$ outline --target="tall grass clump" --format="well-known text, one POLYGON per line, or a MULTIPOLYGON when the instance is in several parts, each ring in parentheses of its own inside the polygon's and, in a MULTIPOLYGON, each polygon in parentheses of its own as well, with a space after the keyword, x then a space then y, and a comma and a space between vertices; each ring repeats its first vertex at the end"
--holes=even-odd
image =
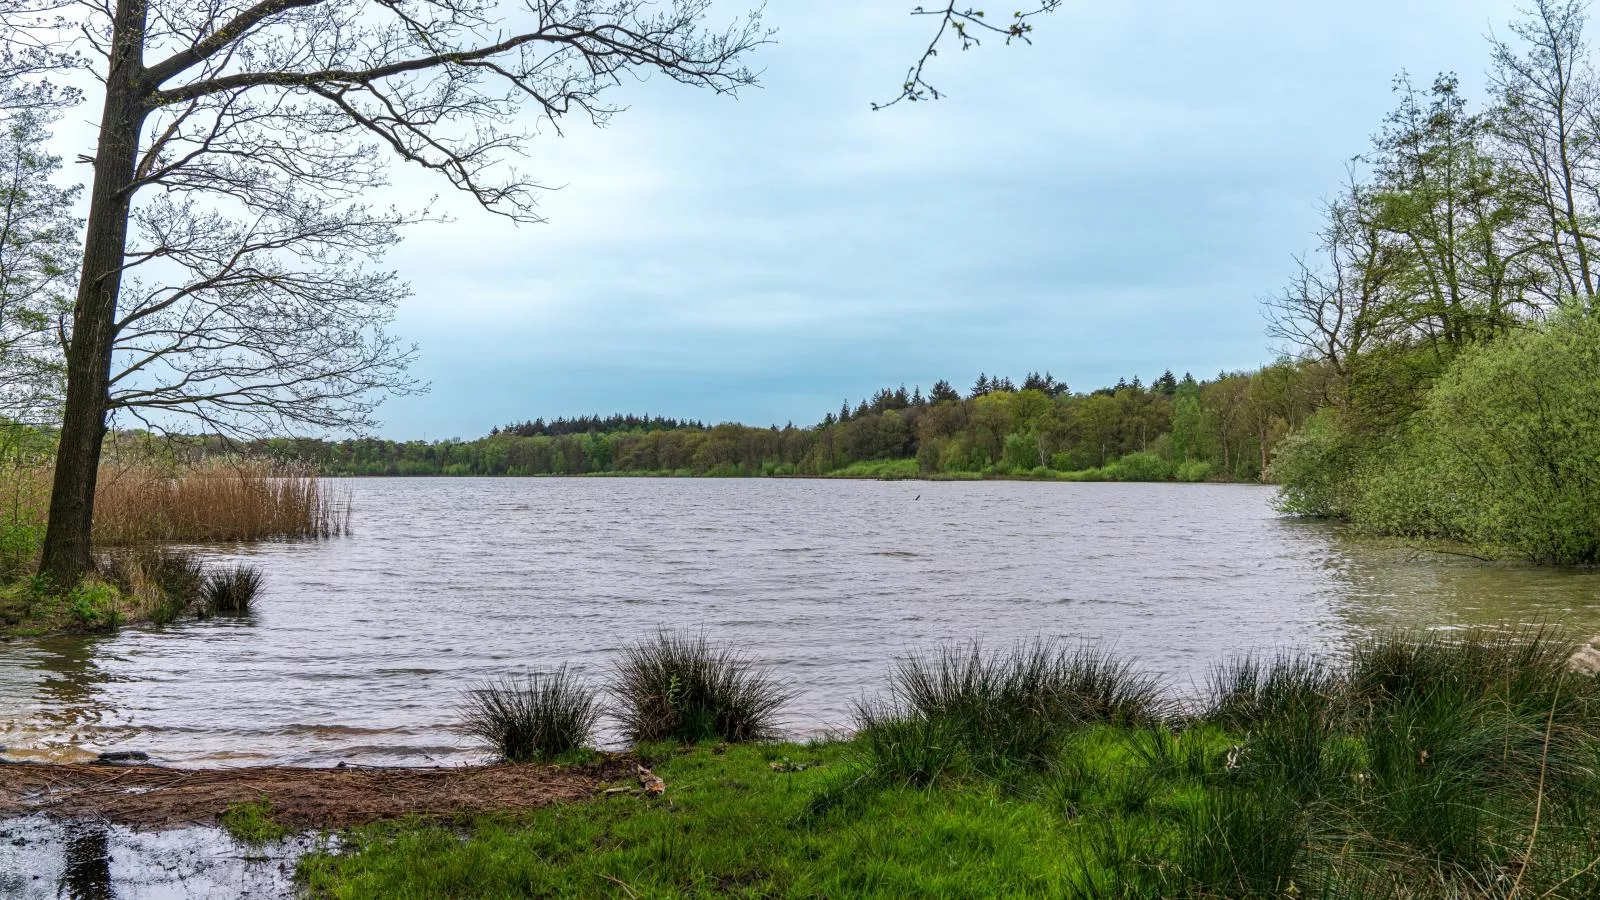
POLYGON ((779 735, 778 712, 792 698, 792 689, 727 645, 712 645, 706 637, 660 632, 654 637, 624 648, 615 666, 613 685, 614 711, 626 737, 635 742, 666 740, 693 743, 714 739, 731 742, 771 740, 779 735))
POLYGON ((518 763, 551 759, 579 750, 591 741, 602 709, 596 692, 563 665, 553 673, 532 674, 520 679, 511 678, 484 684, 468 692, 461 709, 460 731, 509 762, 518 763))
POLYGON ((247 565, 239 565, 234 567, 214 570, 207 574, 201 592, 201 610, 204 615, 243 615, 249 613, 263 582, 263 574, 259 568, 247 565))
POLYGON ((892 672, 888 699, 858 704, 857 724, 873 767, 882 775, 916 784, 927 784, 940 775, 973 773, 995 777, 1047 768, 1058 756, 1064 740, 1074 729, 1093 724, 1137 725, 1163 719, 1169 710, 1159 678, 1137 672, 1131 664, 1102 649, 1086 645, 1067 649, 1049 641, 1033 640, 999 652, 988 652, 978 642, 942 648, 930 655, 902 659, 892 672))

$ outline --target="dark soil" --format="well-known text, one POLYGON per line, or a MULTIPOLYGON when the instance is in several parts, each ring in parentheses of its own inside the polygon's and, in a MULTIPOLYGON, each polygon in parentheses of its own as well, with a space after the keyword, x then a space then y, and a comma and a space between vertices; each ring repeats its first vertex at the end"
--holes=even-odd
POLYGON ((586 766, 497 765, 444 768, 343 768, 249 767, 214 769, 177 769, 152 766, 111 766, 72 764, 0 763, 0 817, 33 814, 69 819, 86 819, 147 828, 216 824, 229 806, 267 799, 274 822, 299 829, 335 829, 410 816, 445 818, 490 812, 511 812, 589 799, 611 782, 632 777, 635 765, 631 757, 617 756, 586 766))

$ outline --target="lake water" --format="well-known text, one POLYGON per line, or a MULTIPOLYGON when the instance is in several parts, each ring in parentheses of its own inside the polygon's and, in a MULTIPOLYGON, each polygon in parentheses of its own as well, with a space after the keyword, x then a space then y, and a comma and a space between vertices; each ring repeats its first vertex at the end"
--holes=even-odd
POLYGON ((702 630, 776 669, 798 687, 786 724, 798 735, 847 724, 852 700, 879 691, 893 657, 944 642, 981 637, 993 646, 1030 636, 1107 642, 1186 689, 1219 657, 1255 649, 1316 646, 1335 653, 1355 634, 1382 627, 1561 622, 1585 634, 1600 632, 1600 573, 1504 566, 1354 542, 1331 527, 1281 519, 1271 508, 1271 488, 1218 485, 623 479, 387 479, 338 482, 353 500, 352 535, 327 541, 207 550, 215 561, 245 560, 264 568, 267 584, 251 618, 0 645, 0 741, 11 758, 78 759, 109 748, 141 749, 170 764, 435 764, 479 759, 450 729, 463 690, 485 679, 567 663, 600 681, 619 647, 663 628, 702 630))

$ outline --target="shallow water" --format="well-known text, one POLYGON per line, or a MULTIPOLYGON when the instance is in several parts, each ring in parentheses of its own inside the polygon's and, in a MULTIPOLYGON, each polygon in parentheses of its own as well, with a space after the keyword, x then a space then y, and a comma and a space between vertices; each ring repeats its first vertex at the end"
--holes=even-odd
POLYGON ((1032 635, 1110 642, 1186 687, 1217 657, 1250 649, 1298 646, 1336 650, 1351 636, 1378 627, 1563 622, 1587 634, 1600 632, 1600 573, 1505 566, 1352 542, 1335 529, 1275 516, 1268 487, 1204 485, 625 479, 376 479, 343 482, 354 502, 353 535, 328 541, 207 550, 217 561, 244 559, 265 569, 267 586, 252 617, 123 632, 100 638, 63 638, 0 645, 0 742, 13 758, 77 759, 108 748, 142 749, 171 764, 450 763, 478 758, 449 728, 461 690, 483 679, 567 662, 599 679, 619 646, 663 628, 703 629, 777 668, 799 687, 787 724, 801 734, 848 722, 851 701, 880 688, 892 656, 943 641, 980 637, 994 644, 1032 635))
POLYGON ((294 896, 294 866, 300 855, 316 847, 319 839, 298 837, 256 846, 241 845, 218 828, 189 827, 159 831, 142 831, 96 822, 55 822, 38 815, 0 821, 0 896, 17 900, 42 900, 59 897, 77 900, 164 900, 180 898, 273 898, 294 896))

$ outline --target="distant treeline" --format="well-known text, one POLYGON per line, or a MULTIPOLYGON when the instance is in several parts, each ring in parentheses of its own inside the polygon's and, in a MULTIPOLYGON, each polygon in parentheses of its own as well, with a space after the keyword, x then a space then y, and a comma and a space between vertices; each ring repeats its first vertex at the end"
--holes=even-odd
POLYGON ((657 474, 726 476, 855 475, 883 477, 1065 477, 1112 480, 1262 480, 1276 444, 1310 415, 1321 402, 1319 367, 1283 361, 1254 372, 1226 373, 1204 381, 1166 371, 1146 385, 1140 378, 1077 394, 1050 375, 1030 374, 1019 383, 985 374, 964 394, 942 379, 930 388, 886 387, 853 406, 847 402, 813 426, 760 427, 729 423, 710 425, 641 414, 528 421, 497 428, 481 439, 401 442, 373 439, 331 441, 275 439, 247 445, 247 451, 308 462, 329 475, 514 475, 657 474))

